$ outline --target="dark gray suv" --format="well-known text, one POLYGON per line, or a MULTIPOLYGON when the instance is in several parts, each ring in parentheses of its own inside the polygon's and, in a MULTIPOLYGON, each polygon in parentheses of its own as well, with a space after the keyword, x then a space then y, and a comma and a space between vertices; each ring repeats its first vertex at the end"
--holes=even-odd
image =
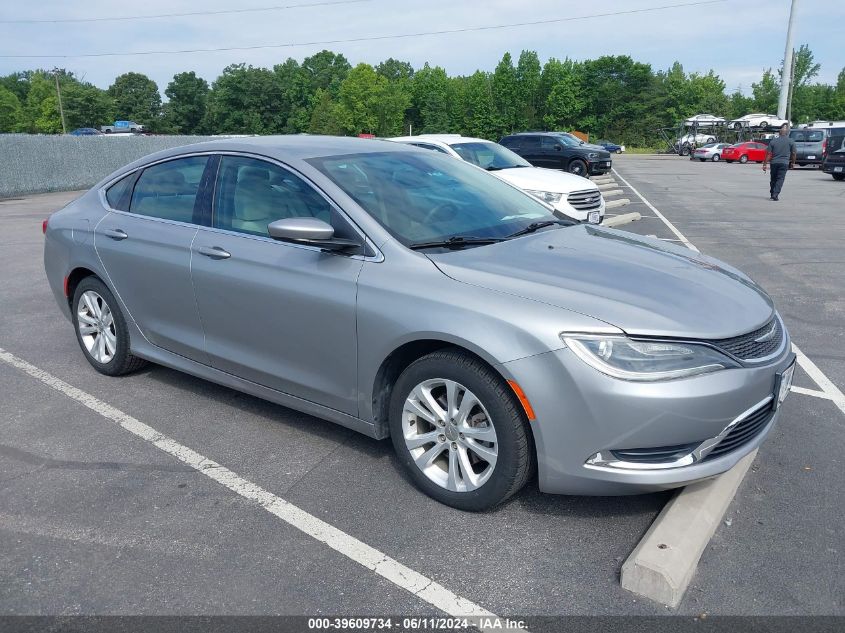
POLYGON ((559 169, 581 176, 599 175, 607 173, 612 167, 611 155, 608 151, 579 141, 569 135, 552 132, 528 132, 505 136, 498 142, 524 158, 534 166, 553 169, 559 169))
POLYGON ((793 129, 790 133, 790 137, 796 144, 796 162, 799 166, 814 165, 822 165, 827 145, 831 136, 840 136, 845 134, 845 127, 805 127, 807 128, 793 129))

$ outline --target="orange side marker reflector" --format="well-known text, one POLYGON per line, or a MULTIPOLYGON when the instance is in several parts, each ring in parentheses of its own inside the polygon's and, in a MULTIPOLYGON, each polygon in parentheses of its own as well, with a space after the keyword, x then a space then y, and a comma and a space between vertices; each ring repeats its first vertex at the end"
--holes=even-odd
POLYGON ((527 397, 519 385, 515 381, 507 380, 508 383, 521 403, 526 414, 529 420, 532 421, 536 419, 535 413, 527 397))

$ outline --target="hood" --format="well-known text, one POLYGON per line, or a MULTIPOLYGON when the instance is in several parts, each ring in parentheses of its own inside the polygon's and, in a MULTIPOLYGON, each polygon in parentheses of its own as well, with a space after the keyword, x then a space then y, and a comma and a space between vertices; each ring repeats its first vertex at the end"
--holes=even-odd
POLYGON ((634 335, 713 339, 727 338, 746 333, 764 325, 774 314, 773 304, 764 291, 746 276, 728 265, 682 247, 620 231, 589 225, 576 225, 542 232, 488 246, 428 255, 443 273, 456 280, 552 305, 596 318, 634 335))
POLYGON ((574 191, 593 190, 598 190, 597 185, 589 179, 558 170, 533 167, 520 167, 498 170, 491 173, 511 184, 523 189, 537 190, 568 194, 574 191))

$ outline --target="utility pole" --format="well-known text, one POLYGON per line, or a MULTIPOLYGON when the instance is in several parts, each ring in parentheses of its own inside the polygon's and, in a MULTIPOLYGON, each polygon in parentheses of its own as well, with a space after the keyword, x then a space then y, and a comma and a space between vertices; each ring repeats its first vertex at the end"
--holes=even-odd
POLYGON ((792 110, 793 98, 795 83, 794 79, 795 75, 795 56, 793 51, 791 68, 791 72, 792 80, 790 81, 788 101, 787 114, 786 119, 790 121, 792 120, 792 110))
POLYGON ((791 0, 791 6, 787 32, 786 44, 784 56, 777 116, 781 119, 785 119, 787 114, 787 105, 792 79, 793 41, 793 25, 796 7, 798 0, 791 0))
POLYGON ((60 115, 62 126, 62 130, 63 134, 67 133, 63 108, 61 96, 60 85, 58 76, 59 72, 57 68, 54 68, 54 74, 60 115))

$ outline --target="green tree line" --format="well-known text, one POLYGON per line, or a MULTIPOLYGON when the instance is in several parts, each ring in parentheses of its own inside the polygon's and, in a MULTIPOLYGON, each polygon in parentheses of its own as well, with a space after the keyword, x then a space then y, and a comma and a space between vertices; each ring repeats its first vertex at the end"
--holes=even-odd
MULTIPOLYGON (((142 73, 130 72, 118 76, 105 91, 65 71, 28 70, 0 77, 0 132, 60 133, 62 129, 55 83, 59 81, 66 128, 98 127, 118 119, 133 120, 160 134, 280 134, 291 133, 399 135, 405 133, 461 133, 495 140, 507 133, 524 130, 575 129, 631 145, 649 145, 658 142, 658 128, 676 125, 682 118, 704 112, 735 119, 750 112, 774 112, 777 105, 780 73, 766 70, 747 96, 738 91, 728 94, 723 80, 716 73, 687 73, 678 61, 665 71, 623 55, 580 61, 550 58, 542 64, 535 51, 522 51, 516 61, 506 52, 492 72, 478 71, 466 76, 449 76, 443 68, 427 64, 415 70, 410 63, 390 58, 374 66, 362 63, 353 67, 342 54, 325 50, 299 61, 291 58, 269 69, 233 63, 210 85, 193 71, 177 73, 164 89, 164 103, 156 83, 142 73)), ((820 68, 806 44, 796 52, 792 121, 845 120, 845 68, 834 86, 815 82, 820 68)))

